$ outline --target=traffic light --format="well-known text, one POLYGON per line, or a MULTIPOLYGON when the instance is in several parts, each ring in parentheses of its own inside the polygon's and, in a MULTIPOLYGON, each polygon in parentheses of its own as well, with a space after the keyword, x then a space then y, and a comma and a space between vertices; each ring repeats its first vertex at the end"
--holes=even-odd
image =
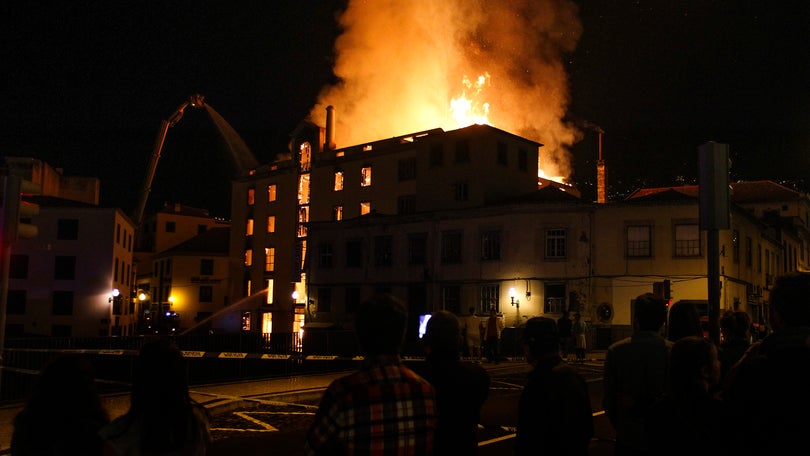
POLYGON ((41 186, 18 176, 5 176, 4 183, 2 216, 0 220, 4 242, 13 242, 20 238, 32 238, 38 235, 38 227, 31 222, 31 218, 39 213, 39 205, 23 200, 23 195, 37 195, 41 193, 41 186))

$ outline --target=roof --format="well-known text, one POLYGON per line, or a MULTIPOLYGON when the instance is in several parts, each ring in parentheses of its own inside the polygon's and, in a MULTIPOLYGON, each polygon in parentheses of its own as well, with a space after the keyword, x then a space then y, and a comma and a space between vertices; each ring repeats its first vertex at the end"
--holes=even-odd
MULTIPOLYGON (((806 197, 802 193, 769 180, 761 181, 737 182, 729 184, 732 189, 730 196, 731 201, 738 204, 777 201, 787 201, 796 200, 806 197)), ((673 201, 699 197, 699 186, 695 185, 685 186, 649 188, 638 189, 629 195, 625 200, 662 201, 673 201)))
POLYGON ((230 227, 217 227, 209 229, 202 233, 167 250, 159 253, 155 256, 160 257, 172 255, 229 255, 229 239, 230 227))
POLYGON ((784 186, 772 181, 765 180, 763 181, 739 182, 730 184, 733 190, 732 200, 737 203, 749 203, 773 201, 784 201, 797 200, 802 198, 803 194, 797 191, 784 186))
POLYGON ((157 213, 171 214, 188 216, 201 217, 211 218, 208 210, 204 209, 196 208, 179 204, 181 203, 164 203, 164 205, 157 213))

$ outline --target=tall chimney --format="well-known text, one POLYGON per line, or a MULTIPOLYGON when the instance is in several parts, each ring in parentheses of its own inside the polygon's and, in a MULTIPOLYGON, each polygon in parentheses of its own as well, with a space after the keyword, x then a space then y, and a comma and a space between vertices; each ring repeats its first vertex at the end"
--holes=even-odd
POLYGON ((605 163, 602 156, 602 138, 603 132, 599 130, 598 137, 598 151, 599 155, 597 163, 597 202, 601 204, 606 202, 606 189, 607 183, 605 163))
POLYGON ((331 105, 326 108, 326 135, 325 139, 324 150, 334 150, 336 146, 334 139, 334 131, 335 127, 334 122, 335 108, 331 105))

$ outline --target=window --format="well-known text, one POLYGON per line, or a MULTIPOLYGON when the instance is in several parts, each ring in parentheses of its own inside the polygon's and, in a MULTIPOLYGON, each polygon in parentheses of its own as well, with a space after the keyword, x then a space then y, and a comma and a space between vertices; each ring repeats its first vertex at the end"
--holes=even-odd
MULTIPOLYGON (((565 298, 566 290, 564 284, 545 284, 545 292, 544 313, 561 313, 566 310, 565 303, 565 298)), ((569 308, 570 311, 576 311, 580 310, 577 305, 575 308, 569 308)))
POLYGON ((74 295, 72 291, 53 291, 52 310, 52 315, 73 315, 73 305, 74 295))
POLYGON ((298 189, 298 205, 310 203, 310 174, 303 174, 299 176, 298 189))
POLYGON ((28 278, 29 260, 29 255, 11 254, 10 257, 9 278, 14 279, 24 279, 28 278))
POLYGON ((333 265, 333 252, 332 243, 324 242, 319 244, 318 248, 319 268, 331 268, 333 265))
POLYGON ((265 250, 265 272, 270 272, 274 271, 275 253, 275 247, 266 247, 265 250))
POLYGON ((752 238, 747 236, 746 235, 745 242, 745 263, 747 267, 751 267, 753 262, 753 253, 752 238))
MULTIPOLYGON (((54 279, 61 280, 71 280, 75 279, 76 265, 76 256, 55 256, 54 275, 54 279)), ((117 274, 117 258, 116 260, 116 276, 117 274)))
POLYGON ((732 258, 734 263, 738 263, 739 261, 740 248, 739 237, 739 230, 733 230, 732 235, 732 258))
POLYGON ((120 244, 121 230, 121 225, 117 223, 116 226, 116 231, 115 235, 116 241, 115 239, 116 244, 120 244))
POLYGON ((374 250, 375 266, 391 266, 393 262, 392 258, 393 252, 393 240, 392 236, 374 236, 374 250))
POLYGON ((675 256, 679 257, 700 256, 700 234, 698 224, 693 224, 675 224, 675 256))
POLYGON ((371 211, 371 204, 369 201, 365 201, 360 203, 360 214, 363 215, 369 214, 371 211))
POLYGON ((455 147, 455 163, 468 163, 470 160, 470 156, 469 141, 465 139, 456 142, 455 147))
POLYGON ((272 202, 276 201, 276 194, 277 188, 276 184, 269 184, 267 188, 268 192, 268 202, 272 202))
POLYGON ((318 293, 317 312, 332 312, 332 289, 325 287, 318 287, 318 293))
POLYGON ((762 246, 759 242, 757 245, 757 272, 762 272, 762 246))
POLYGON ((114 259, 113 279, 113 280, 117 282, 119 279, 118 271, 119 263, 119 259, 117 258, 114 259))
POLYGON ((199 303, 209 303, 213 302, 213 286, 199 286, 199 303))
POLYGON ((214 259, 200 259, 200 275, 214 275, 214 259))
POLYGON ((439 167, 443 165, 443 153, 444 151, 443 144, 433 144, 430 149, 430 167, 439 167))
POLYGON ((367 187, 371 186, 371 166, 366 166, 362 168, 361 169, 361 186, 363 187, 367 187))
POLYGON ((252 207, 255 203, 255 188, 248 188, 247 191, 247 205, 252 207))
POLYGON ((344 173, 341 171, 335 171, 334 176, 334 191, 342 191, 344 188, 344 173))
POLYGON ((345 312, 351 315, 355 313, 358 306, 360 302, 361 296, 360 287, 354 287, 350 286, 345 288, 345 312))
POLYGON ((502 165, 508 165, 508 147, 506 143, 499 141, 497 144, 497 164, 502 165))
POLYGON ((454 199, 457 201, 467 201, 469 196, 468 193, 468 185, 467 181, 454 182, 453 187, 454 199))
POLYGON ((460 313, 461 303, 461 287, 457 285, 448 285, 442 287, 442 309, 448 311, 458 314, 460 313))
POLYGON ((57 222, 57 240, 78 240, 78 235, 79 223, 78 219, 59 219, 57 222))
POLYGON ((343 219, 343 206, 341 205, 337 205, 333 207, 333 220, 335 221, 339 221, 343 219))
POLYGON ((415 212, 415 195, 404 195, 398 197, 397 206, 398 214, 411 214, 415 212))
POLYGON ((501 259, 501 231, 499 230, 484 231, 481 236, 481 259, 485 261, 501 259))
POLYGON ((51 325, 51 337, 61 337, 63 338, 72 337, 72 327, 69 325, 57 324, 51 325))
POLYGON ((306 237, 307 233, 307 229, 306 224, 309 220, 309 206, 300 206, 298 209, 298 216, 297 237, 306 237))
POLYGON ((652 257, 651 244, 651 226, 646 225, 627 226, 627 238, 626 253, 627 257, 652 257))
POLYGON ((170 233, 174 233, 176 230, 176 226, 175 222, 171 221, 167 221, 165 224, 165 232, 170 233))
POLYGON ((493 309, 499 312, 500 308, 499 302, 500 298, 500 284, 487 284, 481 286, 480 292, 480 308, 482 311, 487 313, 493 309))
POLYGON ((441 253, 441 259, 442 263, 461 263, 462 233, 458 231, 442 232, 441 253))
POLYGON ((408 234, 408 263, 412 265, 422 265, 426 264, 427 242, 427 234, 423 233, 408 234))
POLYGON ((358 239, 352 239, 347 241, 346 246, 346 267, 362 267, 362 240, 358 239))
POLYGON ((271 233, 275 232, 275 225, 276 217, 272 215, 271 215, 267 217, 267 233, 271 233))
POLYGON ((26 312, 27 290, 20 290, 10 289, 7 293, 7 307, 6 311, 8 315, 24 315, 26 312))
POLYGON ((416 177, 416 157, 409 157, 411 158, 400 159, 398 163, 398 177, 400 181, 414 180, 416 177))
POLYGON ((245 231, 246 236, 251 236, 253 235, 254 225, 254 221, 251 217, 246 220, 246 233, 245 231))
POLYGON ((551 259, 561 259, 566 257, 566 229, 548 229, 546 232, 546 242, 545 257, 551 259))
POLYGON ((245 266, 251 266, 253 261, 252 257, 253 253, 252 249, 246 249, 245 254, 245 266))
POLYGON ((524 149, 519 149, 518 152, 518 169, 521 171, 527 171, 528 169, 528 152, 524 149))

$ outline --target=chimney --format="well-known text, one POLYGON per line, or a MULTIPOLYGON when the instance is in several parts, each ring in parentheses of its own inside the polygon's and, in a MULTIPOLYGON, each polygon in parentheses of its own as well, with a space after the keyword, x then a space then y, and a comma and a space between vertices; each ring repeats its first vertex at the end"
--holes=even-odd
POLYGON ((605 163, 602 156, 602 138, 603 132, 599 130, 598 137, 598 151, 599 155, 597 163, 597 202, 601 204, 606 203, 606 194, 607 180, 605 163))
POLYGON ((334 127, 335 129, 334 121, 335 123, 334 114, 335 108, 331 105, 326 108, 326 135, 324 147, 324 150, 334 150, 336 146, 334 139, 334 127))

